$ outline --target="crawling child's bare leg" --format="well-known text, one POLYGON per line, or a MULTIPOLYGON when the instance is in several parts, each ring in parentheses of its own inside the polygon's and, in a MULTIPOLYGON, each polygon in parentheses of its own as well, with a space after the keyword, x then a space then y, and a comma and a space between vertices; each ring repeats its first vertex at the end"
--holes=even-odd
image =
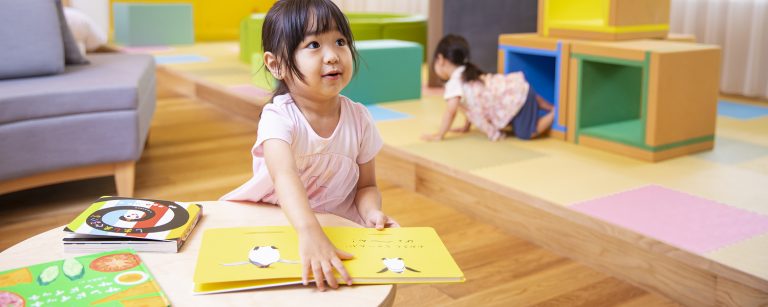
POLYGON ((539 119, 537 123, 537 127, 536 132, 532 135, 532 139, 539 136, 548 130, 551 126, 553 122, 554 118, 554 110, 550 110, 548 113, 540 118, 539 119))
POLYGON ((531 136, 534 138, 539 136, 547 131, 551 126, 553 122, 555 113, 554 109, 554 105, 539 95, 537 93, 536 97, 535 97, 539 108, 548 111, 547 114, 538 119, 536 132, 531 136))
POLYGON ((554 109, 554 105, 539 95, 537 93, 536 98, 536 100, 539 108, 540 108, 547 111, 551 111, 554 109))

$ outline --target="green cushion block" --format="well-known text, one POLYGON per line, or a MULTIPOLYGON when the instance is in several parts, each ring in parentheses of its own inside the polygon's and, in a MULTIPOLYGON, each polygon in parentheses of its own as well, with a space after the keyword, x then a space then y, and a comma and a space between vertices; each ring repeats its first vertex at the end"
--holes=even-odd
POLYGON ((349 84, 341 93, 354 101, 366 104, 371 104, 390 101, 413 99, 419 99, 421 95, 421 71, 423 48, 420 44, 412 42, 395 40, 370 40, 357 42, 357 47, 360 55, 360 59, 358 71, 349 84))
POLYGON ((252 54, 251 65, 251 83, 256 86, 267 90, 272 91, 277 87, 277 81, 263 64, 263 53, 259 52, 255 52, 252 54))
POLYGON ((364 23, 356 23, 351 26, 352 34, 355 41, 370 40, 375 40, 382 39, 381 32, 381 25, 378 23, 362 22, 364 23))
POLYGON ((191 4, 160 4, 126 3, 114 2, 113 7, 113 23, 115 41, 119 44, 127 46, 177 45, 194 43, 194 30, 191 4))
POLYGON ((390 39, 415 42, 421 44, 424 51, 422 61, 426 61, 427 31, 427 26, 426 19, 421 16, 413 16, 411 17, 400 18, 384 23, 382 26, 382 39, 390 39))
MULTIPOLYGON (((353 36, 356 42, 368 40, 391 39, 415 42, 421 44, 423 50, 426 50, 427 36, 427 21, 424 16, 418 15, 385 14, 371 13, 345 13, 349 20, 353 36)), ((240 60, 247 63, 250 63, 252 52, 263 52, 261 43, 262 27, 265 14, 254 14, 241 20, 240 35, 240 60)), ((423 51, 422 62, 426 59, 425 51, 423 51)))
POLYGON ((262 28, 265 15, 264 13, 255 13, 241 20, 240 33, 240 61, 247 63, 251 63, 252 54, 257 52, 262 53, 262 28))

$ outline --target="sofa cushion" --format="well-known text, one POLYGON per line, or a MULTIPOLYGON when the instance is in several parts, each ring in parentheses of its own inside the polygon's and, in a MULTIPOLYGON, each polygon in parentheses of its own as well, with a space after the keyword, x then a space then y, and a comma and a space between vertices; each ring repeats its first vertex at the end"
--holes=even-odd
POLYGON ((56 0, 58 17, 59 17, 59 23, 64 51, 64 56, 65 64, 69 65, 70 64, 88 64, 88 61, 80 50, 72 32, 70 29, 65 16, 63 6, 60 0, 56 0))
POLYGON ((15 78, 55 74, 64 71, 64 55, 61 30, 58 15, 58 9, 55 2, 51 0, 1 0, 0 5, 0 41, 3 45, 0 49, 0 79, 15 78))
POLYGON ((150 55, 114 53, 116 54, 100 54, 88 56, 91 65, 67 66, 63 74, 34 78, 4 80, 0 82, 0 124, 26 120, 77 114, 121 110, 136 110, 139 98, 146 94, 139 91, 154 90, 154 73, 154 60, 150 55))

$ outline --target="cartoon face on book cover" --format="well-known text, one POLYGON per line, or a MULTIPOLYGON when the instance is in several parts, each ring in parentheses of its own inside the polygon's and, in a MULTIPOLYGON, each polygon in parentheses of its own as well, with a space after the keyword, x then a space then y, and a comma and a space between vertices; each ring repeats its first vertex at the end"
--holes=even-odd
MULTIPOLYGON (((354 278, 387 279, 430 278, 463 278, 461 272, 433 229, 429 228, 396 228, 379 231, 374 229, 345 227, 328 227, 323 229, 334 245, 355 255, 354 259, 344 261, 345 267, 354 278)), ((273 227, 250 227, 207 229, 204 234, 194 278, 195 283, 210 283, 268 279, 296 278, 301 276, 301 271, 296 232, 290 227, 275 226, 273 227)))
POLYGON ((140 259, 132 250, 125 249, 71 258, 0 272, 0 306, 87 306, 91 305, 106 306, 169 306, 168 300, 140 259))
POLYGON ((81 214, 66 227, 70 230, 79 234, 117 236, 122 236, 162 240, 180 238, 200 211, 200 206, 195 204, 157 200, 124 198, 118 197, 102 197, 81 214))

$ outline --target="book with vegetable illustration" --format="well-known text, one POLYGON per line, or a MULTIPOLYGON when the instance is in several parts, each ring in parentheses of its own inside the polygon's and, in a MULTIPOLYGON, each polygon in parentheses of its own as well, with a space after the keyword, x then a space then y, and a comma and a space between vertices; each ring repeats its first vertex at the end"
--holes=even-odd
MULTIPOLYGON (((208 229, 204 232, 194 276, 195 294, 214 293, 301 283, 301 267, 298 249, 298 237, 291 226, 267 226, 208 229)), ((355 284, 409 283, 440 283, 465 281, 463 274, 434 230, 428 227, 416 227, 388 228, 381 231, 369 228, 341 227, 324 227, 324 231, 335 246, 354 255, 354 259, 343 261, 355 284)))
POLYGON ((90 305, 105 306, 170 306, 169 301, 141 260, 131 249, 125 249, 71 258, 0 272, 0 306, 86 306, 90 305))

